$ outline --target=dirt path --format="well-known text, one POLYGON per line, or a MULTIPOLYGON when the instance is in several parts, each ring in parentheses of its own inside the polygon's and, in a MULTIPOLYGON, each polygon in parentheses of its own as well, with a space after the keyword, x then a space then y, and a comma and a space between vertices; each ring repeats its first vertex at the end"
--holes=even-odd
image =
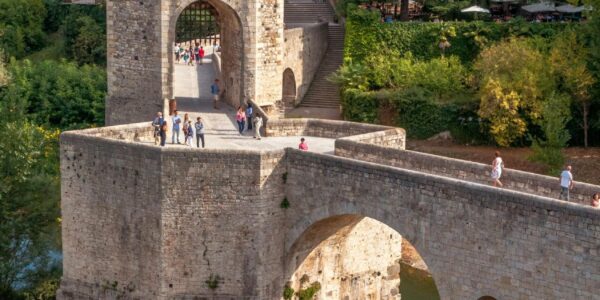
MULTIPOLYGON (((469 160, 487 164, 492 162, 494 150, 500 151, 507 168, 515 169, 547 175, 547 171, 546 166, 527 160, 531 153, 530 148, 500 148, 488 146, 470 146, 458 145, 448 141, 432 141, 410 140, 407 143, 407 149, 412 150, 455 158, 469 160)), ((600 185, 600 148, 590 148, 586 149, 577 147, 573 147, 564 150, 567 162, 572 164, 575 180, 593 184, 600 185)))

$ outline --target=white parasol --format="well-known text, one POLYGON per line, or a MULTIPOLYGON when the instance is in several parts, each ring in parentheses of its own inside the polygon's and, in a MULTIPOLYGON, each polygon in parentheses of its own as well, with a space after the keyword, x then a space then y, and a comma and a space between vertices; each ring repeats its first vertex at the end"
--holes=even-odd
POLYGON ((524 6, 520 7, 525 11, 530 13, 534 13, 551 12, 556 11, 556 9, 554 3, 548 2, 540 2, 542 3, 538 3, 524 6))
POLYGON ((476 5, 469 7, 461 10, 461 12, 466 13, 472 12, 475 13, 489 13, 491 12, 487 9, 480 7, 476 5))

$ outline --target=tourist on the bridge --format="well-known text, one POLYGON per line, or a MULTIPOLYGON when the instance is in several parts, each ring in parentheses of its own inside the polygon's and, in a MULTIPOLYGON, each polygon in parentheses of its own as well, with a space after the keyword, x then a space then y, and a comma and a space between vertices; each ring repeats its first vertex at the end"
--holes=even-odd
POLYGON ((155 119, 153 120, 152 125, 154 129, 154 134, 155 145, 158 145, 160 141, 160 129, 163 123, 164 123, 164 119, 161 112, 157 112, 157 115, 155 119))
POLYGON ((172 124, 173 122, 172 128, 173 132, 172 133, 172 144, 175 144, 175 137, 177 137, 177 144, 181 144, 179 138, 180 125, 182 121, 180 115, 179 117, 178 112, 176 109, 172 118, 172 124))
POLYGON ((561 191, 559 197, 560 200, 565 200, 570 201, 570 190, 573 188, 574 184, 573 180, 573 176, 571 172, 572 168, 571 165, 567 165, 560 175, 560 179, 561 191))
POLYGON ((189 54, 186 49, 185 51, 184 49, 183 56, 183 60, 185 65, 189 64, 188 63, 189 58, 189 54))
POLYGON ((240 107, 239 105, 236 115, 236 121, 238 125, 238 130, 240 135, 242 135, 245 128, 246 115, 244 110, 241 105, 240 107))
POLYGON ((188 120, 187 122, 187 126, 188 128, 186 132, 186 144, 190 147, 192 147, 193 137, 194 133, 191 120, 188 120))
POLYGON ((204 132, 204 125, 202 121, 201 117, 197 117, 197 120, 195 124, 196 136, 197 145, 198 149, 200 146, 199 144, 201 140, 202 146, 203 149, 205 147, 204 132))
POLYGON ((215 53, 220 51, 220 48, 217 42, 216 41, 213 45, 213 54, 215 54, 215 53))
POLYGON ((200 65, 204 64, 203 63, 203 60, 205 55, 205 51, 203 47, 204 46, 200 46, 200 49, 198 51, 198 58, 197 60, 200 65))
POLYGON ((592 198, 591 205, 592 207, 600 209, 600 193, 595 193, 592 198))
POLYGON ((182 129, 185 137, 186 135, 187 137, 187 132, 189 127, 188 124, 189 120, 190 121, 188 113, 186 113, 184 114, 183 125, 182 129))
POLYGON ((193 66, 194 66, 194 59, 195 57, 192 46, 190 44, 189 51, 189 58, 188 65, 193 66))
POLYGON ((220 95, 221 93, 219 79, 215 79, 213 84, 211 86, 211 94, 213 95, 214 103, 214 109, 219 109, 218 107, 218 103, 220 99, 220 95))
POLYGON ((504 166, 503 161, 498 150, 495 153, 495 158, 492 163, 491 177, 493 181, 493 186, 496 187, 502 187, 503 185, 499 179, 501 177, 504 166))
POLYGON ((180 48, 179 44, 176 43, 174 47, 174 51, 175 57, 176 62, 179 63, 180 59, 180 48))
POLYGON ((196 61, 199 62, 200 59, 199 54, 199 43, 196 43, 195 45, 194 52, 193 52, 195 56, 196 61))
POLYGON ((160 144, 163 148, 164 147, 166 142, 167 128, 167 123, 165 120, 160 127, 160 144))
POLYGON ((263 124, 263 122, 262 117, 258 114, 253 118, 254 126, 254 138, 260 140, 261 140, 261 137, 260 130, 263 124))
POLYGON ((252 130, 252 122, 253 112, 253 108, 251 103, 248 103, 246 110, 246 117, 248 125, 247 128, 248 131, 252 130))
POLYGON ((308 146, 305 140, 305 138, 301 138, 300 140, 299 149, 304 151, 308 151, 308 146))

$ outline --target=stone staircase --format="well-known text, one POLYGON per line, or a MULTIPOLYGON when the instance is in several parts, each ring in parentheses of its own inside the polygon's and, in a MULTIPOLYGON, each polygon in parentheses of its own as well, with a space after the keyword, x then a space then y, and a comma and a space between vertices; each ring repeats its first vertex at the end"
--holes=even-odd
POLYGON ((328 81, 327 77, 337 70, 343 62, 344 37, 345 31, 343 25, 333 23, 335 12, 327 0, 323 1, 303 0, 286 0, 284 10, 284 20, 287 26, 301 26, 301 24, 312 23, 320 21, 329 21, 328 40, 328 48, 324 58, 307 92, 299 105, 299 108, 340 109, 340 101, 339 86, 328 81))
POLYGON ((335 13, 333 9, 327 1, 298 0, 286 0, 284 6, 284 23, 289 24, 295 24, 323 22, 333 22, 333 20, 335 13))
POLYGON ((339 87, 326 79, 339 68, 343 62, 344 28, 342 25, 330 23, 328 35, 328 49, 324 58, 308 90, 300 104, 301 107, 308 107, 329 108, 340 109, 340 94, 339 87))

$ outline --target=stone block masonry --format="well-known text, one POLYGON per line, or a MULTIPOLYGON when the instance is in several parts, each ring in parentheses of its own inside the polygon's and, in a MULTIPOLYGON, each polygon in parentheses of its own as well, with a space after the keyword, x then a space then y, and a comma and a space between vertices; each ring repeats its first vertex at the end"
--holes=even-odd
MULTIPOLYGON (((58 299, 280 299, 285 282, 291 280, 297 267, 294 246, 308 240, 309 228, 342 228, 347 216, 356 219, 367 217, 386 224, 413 244, 428 265, 443 299, 477 299, 486 294, 502 299, 597 299, 600 282, 600 211, 590 207, 437 175, 354 159, 287 149, 267 151, 205 150, 177 147, 159 148, 144 141, 148 129, 140 125, 118 133, 120 126, 62 133, 61 157, 64 271, 58 299), (289 208, 281 208, 284 199, 289 202, 289 208)), ((314 134, 337 137, 336 146, 341 149, 344 143, 377 143, 395 151, 403 148, 404 130, 347 122, 326 122, 311 120, 270 120, 270 134, 314 134)), ((356 247, 346 247, 342 257, 361 259, 356 247)), ((370 272, 371 276, 393 276, 393 267, 390 272, 370 272)), ((396 295, 389 285, 381 295, 396 295)), ((324 289, 342 295, 346 290, 324 289)), ((304 251, 310 251, 312 245, 306 242, 304 251)))

